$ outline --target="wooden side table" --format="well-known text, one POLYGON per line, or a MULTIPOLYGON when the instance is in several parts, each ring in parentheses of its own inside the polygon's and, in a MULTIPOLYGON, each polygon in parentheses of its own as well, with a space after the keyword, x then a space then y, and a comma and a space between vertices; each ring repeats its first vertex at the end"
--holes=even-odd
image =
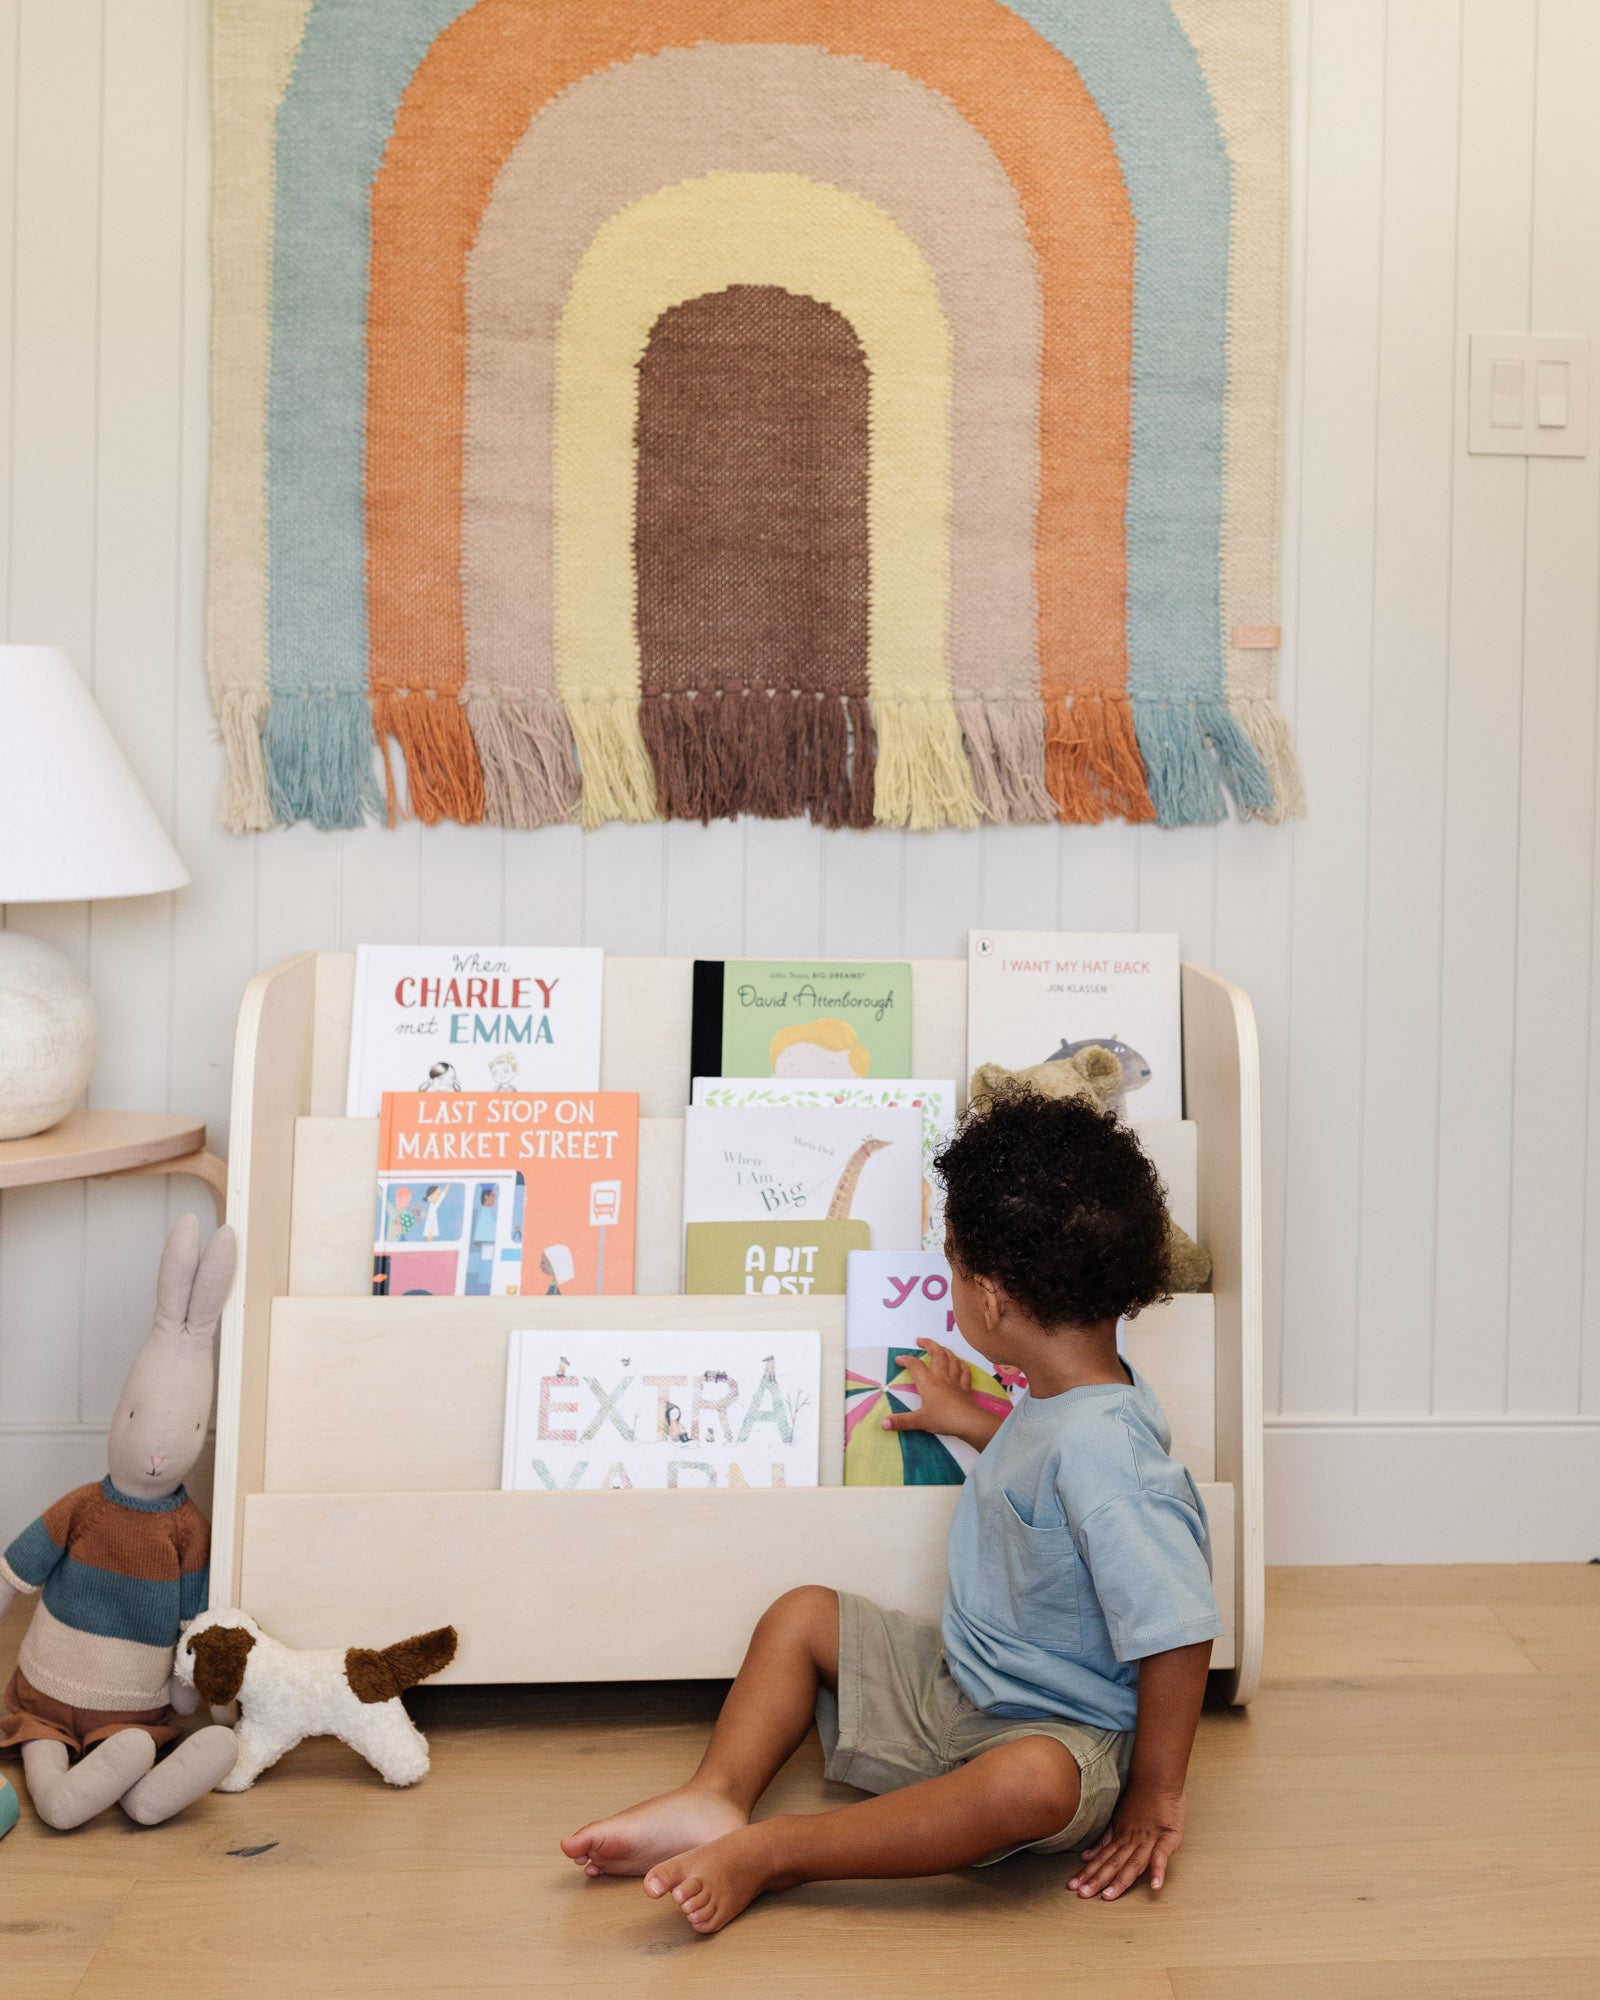
POLYGON ((203 1181, 212 1194, 219 1223, 224 1219, 227 1187, 227 1162, 206 1149, 205 1123, 186 1115, 74 1110, 53 1128, 29 1138, 0 1141, 0 1190, 61 1181, 142 1174, 187 1175, 203 1181))

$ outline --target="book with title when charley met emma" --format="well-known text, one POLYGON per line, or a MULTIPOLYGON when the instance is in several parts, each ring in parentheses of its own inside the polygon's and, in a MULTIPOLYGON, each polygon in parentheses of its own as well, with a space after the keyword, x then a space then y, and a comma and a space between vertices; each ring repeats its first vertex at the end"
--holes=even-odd
POLYGON ((599 1086, 603 954, 599 949, 528 946, 362 946, 357 947, 345 1116, 378 1116, 383 1093, 595 1091, 599 1086))

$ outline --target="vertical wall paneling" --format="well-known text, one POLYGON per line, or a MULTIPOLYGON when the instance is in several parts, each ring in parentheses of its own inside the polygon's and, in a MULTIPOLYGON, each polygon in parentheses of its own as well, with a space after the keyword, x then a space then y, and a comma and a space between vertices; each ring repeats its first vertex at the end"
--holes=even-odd
MULTIPOLYGON (((94 654, 101 153, 103 65, 101 0, 24 0, 19 20, 14 257, 8 639, 63 644, 87 679, 94 654)), ((0 1218, 0 1388, 7 1416, 74 1421, 78 1415, 84 1197, 81 1186, 20 1190, 0 1218)), ((12 907, 7 924, 39 936, 88 970, 88 911, 81 905, 12 907)))
POLYGON ((1281 1393, 1289 1407, 1337 1410, 1353 1408, 1360 1104, 1353 1079, 1360 1066, 1378 368, 1385 6, 1382 0, 1345 0, 1313 10, 1310 46, 1316 85, 1309 111, 1305 273, 1305 326, 1298 638, 1300 747, 1314 810, 1295 830, 1290 1023, 1294 1067, 1289 1081, 1286 1175, 1286 1330, 1281 1393))
MULTIPOLYGON (((1312 815, 1298 826, 1226 825, 1176 834, 1120 826, 826 835, 802 822, 514 831, 417 826, 232 839, 214 821, 220 759, 203 678, 209 199, 206 0, 0 0, 0 615, 7 637, 64 643, 95 691, 195 876, 176 898, 3 913, 85 966, 104 1019, 91 1103, 196 1109, 224 1145, 234 1016, 247 977, 292 949, 425 938, 589 942, 620 952, 958 954, 969 926, 1167 927, 1253 994, 1262 1041, 1269 1408, 1285 1411, 1273 1462, 1319 1494, 1332 1465, 1367 1466, 1400 1412, 1560 1416, 1600 1410, 1600 1121, 1596 647, 1600 600, 1600 458, 1536 462, 1465 454, 1465 338, 1472 329, 1600 333, 1595 224, 1600 208, 1600 13, 1589 0, 1292 0, 1292 252, 1280 687, 1305 761, 1312 815), (1344 1412, 1325 1436, 1307 1418, 1344 1412)), ((160 1229, 197 1191, 136 1184, 19 1192, 0 1198, 0 1513, 92 1473, 109 1393, 145 1320, 160 1229)))
POLYGON ((1432 1408, 1445 1411, 1501 1409, 1505 1383, 1515 991, 1526 460, 1466 455, 1466 338, 1471 329, 1514 331, 1528 326, 1533 176, 1537 10, 1522 0, 1463 0, 1456 324, 1458 351, 1442 903, 1438 1158, 1432 1408))
POLYGON ((1430 1392, 1427 1343, 1413 1335, 1430 1324, 1437 1128, 1439 955, 1444 765, 1443 718, 1448 659, 1453 400, 1457 125, 1459 93, 1459 0, 1419 0, 1388 11, 1383 149, 1384 190, 1378 373, 1378 421, 1364 970, 1359 1043, 1361 1120, 1356 1403, 1366 1409, 1426 1409, 1430 1392))
MULTIPOLYGON (((149 796, 170 822, 173 794, 175 696, 179 670, 177 566, 181 527, 186 46, 186 0, 156 0, 134 14, 111 6, 105 13, 101 131, 93 679, 97 700, 149 796)), ((96 903, 89 941, 91 979, 110 1017, 90 1087, 92 1106, 136 1109, 149 1101, 153 1077, 164 1101, 172 998, 173 896, 96 903)), ((86 1187, 79 1411, 87 1422, 107 1417, 128 1362, 150 1324, 147 1290, 128 1281, 162 1228, 167 1202, 160 1181, 134 1180, 86 1187)))
MULTIPOLYGON (((1511 1411, 1573 1408, 1579 1395, 1587 1060, 1590 1044, 1589 930, 1595 789, 1596 594, 1600 584, 1600 451, 1581 459, 1537 458, 1529 463, 1519 812, 1511 1232, 1506 1406, 1511 1411)), ((1600 77, 1600 14, 1589 0, 1540 0, 1530 321, 1537 329, 1579 330, 1600 324, 1600 266, 1594 253, 1600 210, 1600 121, 1595 114, 1595 86, 1600 77), (1588 253, 1574 255, 1571 245, 1588 240, 1588 253)))

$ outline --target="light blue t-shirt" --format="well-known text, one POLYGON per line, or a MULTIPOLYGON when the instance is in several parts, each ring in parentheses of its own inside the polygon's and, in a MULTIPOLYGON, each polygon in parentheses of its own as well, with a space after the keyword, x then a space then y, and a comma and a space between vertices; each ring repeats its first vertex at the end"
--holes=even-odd
POLYGON ((958 1502, 950 1534, 943 1640, 950 1673, 975 1705, 1008 1718, 1066 1717, 1109 1729, 1132 1730, 1136 1715, 1139 1660, 1222 1634, 1211 1586, 1209 1537, 1203 1502, 1188 1471, 1169 1457, 1170 1431, 1150 1386, 1129 1366, 1130 1384, 1089 1385, 1043 1399, 1023 1395, 977 1460, 958 1502))

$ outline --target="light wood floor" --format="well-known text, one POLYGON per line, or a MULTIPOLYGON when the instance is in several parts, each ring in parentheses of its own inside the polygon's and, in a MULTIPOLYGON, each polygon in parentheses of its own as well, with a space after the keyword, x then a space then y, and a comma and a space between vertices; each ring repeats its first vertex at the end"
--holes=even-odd
MULTIPOLYGON (((692 1763, 719 1696, 712 1686, 430 1691, 412 1699, 435 1750, 433 1774, 415 1791, 391 1792, 338 1744, 304 1746, 243 1797, 211 1796, 169 1827, 141 1832, 114 1815, 68 1836, 43 1831, 30 1813, 0 1845, 0 1993, 13 2000, 166 2000, 188 1992, 236 2000, 537 1995, 539 2000, 721 1995, 781 2000, 920 2000, 999 1994, 1019 2000, 1591 2000, 1600 1993, 1600 1567, 1284 1570, 1270 1577, 1267 1682, 1249 1712, 1207 1712, 1190 1777, 1190 1837, 1159 1900, 1142 1889, 1117 1906, 1084 1905, 1068 1894, 1060 1861, 1026 1861, 928 1882, 816 1886, 764 1901, 718 1938, 700 1940, 630 1883, 585 1883, 554 1849, 557 1836, 586 1817, 672 1784, 692 1763)), ((822 1782, 814 1738, 781 1777, 772 1805, 802 1811, 852 1796, 822 1782)), ((21 1627, 16 1611, 0 1625, 0 1684, 9 1672, 21 1627)))

